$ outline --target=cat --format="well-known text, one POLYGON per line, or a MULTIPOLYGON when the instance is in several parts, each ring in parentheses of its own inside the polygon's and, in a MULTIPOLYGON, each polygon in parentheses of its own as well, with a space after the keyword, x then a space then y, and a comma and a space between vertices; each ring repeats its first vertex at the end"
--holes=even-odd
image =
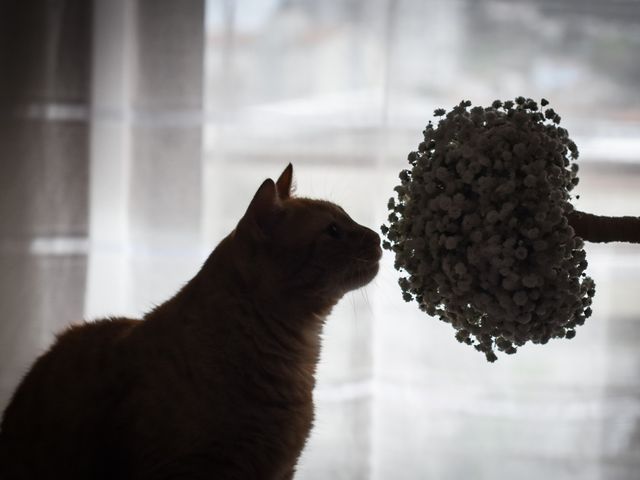
POLYGON ((12 480, 52 478, 67 479, 292 479, 297 461, 310 432, 314 416, 312 394, 320 348, 320 334, 327 315, 345 293, 369 283, 377 273, 382 252, 378 234, 352 220, 341 207, 328 201, 296 197, 291 191, 293 168, 290 163, 275 183, 271 178, 262 183, 238 225, 213 251, 197 274, 172 298, 139 319, 110 318, 71 327, 61 334, 51 349, 39 358, 20 384, 4 414, 0 435, 0 479, 12 480))

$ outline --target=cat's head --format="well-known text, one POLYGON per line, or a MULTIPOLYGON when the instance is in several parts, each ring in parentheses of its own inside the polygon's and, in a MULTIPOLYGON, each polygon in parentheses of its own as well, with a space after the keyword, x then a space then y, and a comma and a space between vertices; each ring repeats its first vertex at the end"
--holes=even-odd
POLYGON ((246 259, 256 269, 247 269, 272 285, 261 283, 264 288, 271 288, 304 296, 322 298, 334 303, 345 293, 365 285, 375 277, 382 252, 379 235, 370 229, 355 222, 340 206, 328 201, 297 197, 292 195, 292 179, 293 169, 290 163, 276 182, 270 179, 264 181, 257 191, 235 232, 237 239, 246 249, 246 259))

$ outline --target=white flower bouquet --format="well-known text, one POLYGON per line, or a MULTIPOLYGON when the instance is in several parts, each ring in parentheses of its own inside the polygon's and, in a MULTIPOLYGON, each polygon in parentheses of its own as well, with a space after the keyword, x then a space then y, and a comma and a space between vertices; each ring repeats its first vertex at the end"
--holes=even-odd
POLYGON ((633 217, 609 218, 576 212, 571 204, 571 191, 578 182, 578 149, 560 123, 560 118, 544 99, 539 103, 521 96, 512 101, 496 101, 489 107, 471 107, 471 102, 463 101, 449 112, 439 108, 433 113, 440 118, 436 126, 429 121, 417 151, 409 154, 410 169, 402 170, 395 197, 389 200, 389 224, 382 226, 385 247, 395 253, 395 267, 403 273, 399 283, 406 301, 416 301, 422 310, 449 323, 457 330, 456 338, 484 353, 490 363, 497 359, 495 349, 511 354, 527 342, 544 344, 552 338, 571 338, 590 315, 595 288, 593 280, 585 274, 587 264, 583 241, 640 241, 640 219, 633 217))

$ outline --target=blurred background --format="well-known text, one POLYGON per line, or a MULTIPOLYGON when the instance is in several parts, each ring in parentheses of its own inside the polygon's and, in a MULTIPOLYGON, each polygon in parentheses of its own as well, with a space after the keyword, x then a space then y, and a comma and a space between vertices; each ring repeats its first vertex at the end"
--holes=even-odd
MULTIPOLYGON (((581 150, 577 207, 590 213, 640 215, 640 2, 633 0, 92 0, 3 0, 0 9, 0 410, 33 360, 50 346, 56 332, 70 323, 110 315, 139 316, 167 298, 192 277, 215 244, 234 227, 259 184, 293 162, 300 195, 326 198, 341 204, 359 222, 377 229, 386 219, 386 202, 435 107, 449 108, 465 98, 480 106, 519 95, 549 99, 581 150)), ((640 246, 613 244, 587 247, 589 271, 597 286, 593 315, 572 340, 555 340, 544 346, 528 346, 489 365, 481 354, 455 340, 453 329, 402 301, 392 257, 386 253, 379 276, 368 288, 346 296, 327 323, 316 393, 317 419, 296 479, 527 479, 638 480, 640 472, 640 246)))

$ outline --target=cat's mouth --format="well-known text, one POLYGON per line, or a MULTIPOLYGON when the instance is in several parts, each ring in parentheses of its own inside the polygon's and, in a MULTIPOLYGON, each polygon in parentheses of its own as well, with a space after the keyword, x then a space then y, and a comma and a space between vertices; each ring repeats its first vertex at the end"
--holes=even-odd
POLYGON ((345 282, 347 289, 353 289, 361 287, 367 284, 373 280, 379 271, 379 261, 382 255, 382 251, 379 246, 373 249, 365 255, 352 259, 352 267, 349 274, 348 274, 345 282))
POLYGON ((344 283, 347 290, 353 290, 365 286, 373 280, 377 274, 379 269, 379 265, 377 261, 376 262, 364 265, 360 265, 351 272, 346 278, 344 283))
POLYGON ((360 276, 364 284, 368 283, 373 280, 377 274, 379 270, 379 262, 377 261, 361 269, 360 276))

